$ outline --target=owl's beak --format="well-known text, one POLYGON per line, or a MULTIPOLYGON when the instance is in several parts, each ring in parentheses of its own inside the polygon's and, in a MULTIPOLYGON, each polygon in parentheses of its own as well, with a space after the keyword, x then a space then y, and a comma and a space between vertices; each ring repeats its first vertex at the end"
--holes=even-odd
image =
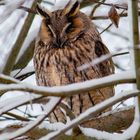
POLYGON ((59 48, 63 48, 66 41, 65 40, 60 38, 61 37, 57 37, 54 42, 54 47, 59 48))

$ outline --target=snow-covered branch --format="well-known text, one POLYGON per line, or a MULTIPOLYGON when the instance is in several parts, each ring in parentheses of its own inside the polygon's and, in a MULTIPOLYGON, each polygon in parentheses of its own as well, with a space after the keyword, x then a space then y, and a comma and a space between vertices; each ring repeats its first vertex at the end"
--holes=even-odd
POLYGON ((58 96, 62 97, 69 96, 76 94, 79 94, 88 91, 96 89, 101 88, 118 84, 125 83, 135 83, 135 74, 131 71, 126 71, 128 72, 123 72, 119 74, 113 74, 102 78, 96 79, 91 80, 79 83, 72 84, 64 86, 48 87, 34 86, 27 84, 23 83, 19 84, 9 84, 8 86, 4 84, 0 84, 0 91, 18 91, 31 92, 37 94, 39 94, 45 96, 58 96))
MULTIPOLYGON (((127 93, 121 93, 121 94, 110 98, 104 101, 99 104, 95 105, 95 106, 88 109, 83 113, 73 120, 68 123, 65 127, 60 130, 50 133, 39 140, 52 140, 63 134, 67 131, 76 126, 84 121, 89 119, 91 115, 93 117, 95 116, 109 107, 119 102, 120 101, 127 99, 131 97, 133 97, 137 96, 140 92, 136 90, 137 91, 132 91, 126 94, 127 93)), ((92 136, 98 138, 99 136, 98 132, 96 135, 94 135, 92 136)), ((104 137, 100 137, 100 139, 104 139, 104 137)))
MULTIPOLYGON (((8 57, 7 55, 8 59, 6 61, 2 72, 5 74, 10 75, 11 72, 13 68, 19 53, 22 46, 28 33, 31 26, 34 18, 36 16, 32 14, 29 14, 26 19, 24 24, 18 37, 18 38, 13 46, 11 51, 9 55, 8 57)), ((37 4, 37 2, 39 3, 43 0, 36 0, 38 1, 34 1, 31 8, 35 8, 37 4)))
MULTIPOLYGON (((129 2, 128 0, 129 8, 129 18, 130 34, 130 41, 132 42, 130 42, 134 49, 133 54, 133 63, 132 61, 133 65, 132 67, 135 71, 136 75, 136 86, 133 88, 140 89, 140 73, 139 75, 140 71, 140 49, 136 49, 139 44, 139 22, 138 13, 139 15, 138 11, 139 9, 138 4, 138 0, 130 0, 129 2)), ((133 132, 135 136, 133 136, 135 140, 139 140, 140 138, 140 97, 138 96, 135 100, 135 115, 133 123, 131 127, 136 129, 135 130, 134 132, 133 132), (137 120, 137 124, 136 122, 137 120)))
MULTIPOLYGON (((132 107, 126 107, 122 109, 117 109, 116 111, 112 111, 110 114, 106 113, 100 117, 96 117, 92 120, 93 128, 98 130, 110 132, 117 132, 123 129, 125 129, 129 127, 133 120, 134 116, 134 108, 132 107)), ((51 131, 55 131, 60 129, 66 125, 62 123, 54 123, 44 122, 43 124, 38 127, 37 127, 33 129, 29 132, 24 135, 32 139, 36 139, 36 135, 40 138, 44 135, 50 132, 51 131)), ((76 140, 79 140, 82 136, 82 140, 87 140, 89 136, 90 138, 90 133, 87 128, 82 128, 81 126, 82 132, 85 134, 80 134, 75 136, 64 134, 60 137, 56 139, 58 140, 62 140, 63 138, 68 139, 72 138, 76 140)), ((13 132, 20 128, 21 128, 24 126, 24 122, 23 125, 17 124, 11 125, 0 131, 0 134, 3 134, 9 132, 13 132), (14 126, 16 125, 17 127, 14 126)), ((91 129, 90 130, 91 132, 91 129)))
POLYGON ((41 99, 42 97, 43 96, 35 95, 37 96, 33 95, 23 95, 18 97, 14 98, 16 97, 8 99, 7 99, 3 101, 0 102, 0 115, 1 115, 13 109, 23 105, 29 103, 33 100, 41 99))
POLYGON ((1 74, 0 75, 0 83, 5 84, 17 83, 21 82, 11 77, 1 74))
POLYGON ((44 114, 40 116, 34 121, 29 122, 26 126, 20 129, 19 129, 16 131, 12 133, 8 133, 7 135, 7 133, 0 135, 0 139, 6 140, 11 139, 13 139, 22 135, 29 131, 38 125, 52 112, 60 101, 61 101, 61 98, 53 97, 49 99, 51 100, 47 103, 44 114))

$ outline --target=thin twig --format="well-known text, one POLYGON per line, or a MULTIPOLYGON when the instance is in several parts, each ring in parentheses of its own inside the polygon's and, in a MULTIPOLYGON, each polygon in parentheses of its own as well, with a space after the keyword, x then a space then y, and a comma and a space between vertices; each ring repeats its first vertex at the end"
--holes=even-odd
MULTIPOLYGON (((110 18, 107 16, 95 16, 90 19, 94 20, 108 20, 110 18)), ((120 17, 127 17, 128 15, 128 13, 122 13, 124 14, 119 14, 120 17)), ((140 15, 140 10, 139 12, 139 17, 140 15)))
MULTIPOLYGON (((113 35, 124 39, 128 41, 129 40, 128 37, 125 36, 116 32, 114 32, 108 29, 107 31, 106 29, 107 32, 113 35)), ((98 25, 96 25, 97 28, 103 30, 104 30, 104 28, 98 25)))
POLYGON ((9 116, 13 117, 17 120, 23 121, 27 121, 27 122, 31 120, 22 116, 20 116, 14 113, 8 112, 4 113, 9 116))
POLYGON ((37 14, 36 10, 31 9, 33 8, 24 7, 26 6, 21 6, 17 8, 20 9, 21 9, 29 13, 36 14, 37 14))
POLYGON ((81 8, 88 6, 92 4, 98 3, 106 6, 111 6, 112 8, 112 5, 116 7, 115 8, 119 9, 123 9, 127 10, 128 8, 128 6, 121 5, 119 4, 107 3, 101 2, 97 0, 83 0, 81 3, 81 8))
POLYGON ((118 4, 106 3, 95 0, 92 0, 96 3, 98 3, 104 5, 113 7, 111 6, 115 6, 115 8, 120 9, 122 9, 127 10, 128 8, 128 6, 125 6, 118 4))
POLYGON ((104 30, 100 32, 100 36, 102 34, 107 30, 114 24, 112 23, 108 25, 104 30))
MULTIPOLYGON (((102 34, 103 33, 110 28, 113 24, 112 22, 111 24, 110 24, 101 32, 99 33, 102 34)), ((125 11, 124 9, 120 14, 120 17, 125 11)))
POLYGON ((7 84, 15 83, 19 83, 21 81, 18 81, 18 80, 8 76, 1 74, 0 75, 0 83, 7 84))
POLYGON ((91 62, 87 63, 86 63, 82 65, 77 68, 79 72, 80 71, 84 70, 92 66, 94 66, 109 59, 113 57, 126 54, 130 53, 128 52, 122 52, 120 53, 111 53, 113 54, 110 53, 103 55, 98 58, 93 59, 91 62))
MULTIPOLYGON (((101 3, 98 3, 98 4, 94 6, 93 10, 91 12, 90 17, 93 17, 95 12, 97 9, 98 8, 100 7, 101 3)), ((102 0, 102 2, 105 2, 107 0, 102 0)))

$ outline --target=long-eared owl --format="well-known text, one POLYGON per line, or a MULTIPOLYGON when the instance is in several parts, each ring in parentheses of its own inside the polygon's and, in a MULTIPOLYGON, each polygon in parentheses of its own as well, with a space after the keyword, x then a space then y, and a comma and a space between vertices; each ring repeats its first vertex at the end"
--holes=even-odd
MULTIPOLYGON (((81 65, 89 63, 93 60, 100 57, 105 54, 110 53, 106 47, 103 43, 101 39, 100 35, 95 26, 87 15, 79 11, 80 5, 77 0, 74 4, 68 3, 64 9, 53 11, 55 12, 50 12, 46 9, 42 8, 38 4, 37 11, 43 18, 39 34, 36 40, 36 44, 34 54, 34 62, 37 84, 41 86, 47 86, 49 87, 65 85, 81 82, 106 76, 114 73, 114 68, 111 59, 105 61, 93 66, 91 66, 86 69, 80 70, 78 69, 81 65)), ((114 95, 114 87, 105 87, 107 88, 102 88, 85 93, 68 97, 62 100, 67 104, 69 108, 76 116, 83 112, 90 107, 93 106, 114 95)), ((58 106, 50 115, 50 121, 57 121, 66 122, 65 111, 58 106)), ((91 123, 86 126, 90 127, 91 123)))

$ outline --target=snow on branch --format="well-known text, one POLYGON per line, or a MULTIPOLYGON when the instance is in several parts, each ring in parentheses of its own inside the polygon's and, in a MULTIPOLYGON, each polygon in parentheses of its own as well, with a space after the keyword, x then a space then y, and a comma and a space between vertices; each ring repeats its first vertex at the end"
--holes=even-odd
MULTIPOLYGON (((133 97, 137 96, 140 92, 137 90, 133 91, 132 91, 126 94, 127 93, 122 93, 119 95, 114 96, 104 101, 99 104, 95 105, 95 106, 88 109, 76 118, 69 122, 65 127, 60 130, 50 133, 39 140, 52 140, 56 138, 57 138, 63 134, 67 131, 76 126, 84 121, 89 119, 91 115, 93 117, 95 116, 109 107, 119 102, 120 101, 127 99, 131 97, 133 97)), ((99 131, 99 134, 97 130, 94 130, 97 132, 95 133, 91 133, 91 135, 93 134, 93 137, 100 139, 104 139, 105 138, 109 140, 110 138, 110 137, 109 133, 105 132, 107 133, 99 131), (105 135, 102 135, 103 134, 105 135)), ((130 137, 128 138, 127 136, 129 135, 126 135, 127 138, 125 139, 129 139, 130 137)), ((122 135, 120 134, 117 135, 120 136, 122 135)), ((112 133, 111 135, 113 136, 112 133)), ((119 139, 118 137, 116 138, 119 139)))
POLYGON ((56 97, 52 97, 48 103, 45 108, 46 108, 46 109, 43 115, 40 116, 34 121, 29 122, 26 126, 16 131, 11 133, 7 133, 0 135, 0 139, 6 140, 11 139, 13 139, 22 135, 29 131, 38 125, 52 112, 60 101, 61 101, 61 98, 56 97))
MULTIPOLYGON (((128 0, 129 11, 128 9, 129 15, 128 19, 129 17, 130 34, 130 42, 134 49, 132 57, 132 63, 133 63, 132 67, 135 71, 136 75, 136 86, 135 84, 134 89, 137 88, 135 89, 140 89, 140 76, 139 72, 140 68, 140 49, 138 50, 137 51, 137 47, 139 44, 139 40, 140 42, 139 37, 139 13, 138 0, 130 0, 129 2, 128 0)), ((140 138, 140 99, 139 95, 136 99, 135 97, 135 115, 133 123, 131 127, 130 128, 131 131, 129 132, 133 133, 133 137, 135 137, 132 139, 139 140, 140 138)))
POLYGON ((126 71, 128 72, 124 72, 117 74, 113 74, 102 78, 96 79, 91 80, 79 83, 69 84, 71 85, 62 86, 48 87, 34 86, 27 84, 23 83, 19 84, 9 84, 8 86, 4 84, 0 84, 0 91, 18 91, 31 92, 37 94, 39 94, 45 96, 58 96, 62 97, 69 96, 76 94, 80 94, 82 90, 82 93, 85 92, 89 91, 94 89, 101 88, 118 84, 125 83, 135 83, 135 75, 133 71, 126 71))
MULTIPOLYGON (((16 62, 17 57, 24 42, 26 37, 28 34, 30 28, 35 17, 36 16, 32 14, 28 14, 28 15, 25 21, 23 26, 22 27, 21 31, 17 39, 12 48, 11 52, 8 57, 4 65, 4 67, 2 71, 4 74, 10 75, 11 72, 14 66, 14 65, 16 62)), ((37 4, 37 2, 39 3, 42 1, 40 0, 36 0, 38 1, 34 1, 32 4, 31 8, 35 8, 37 4)))
MULTIPOLYGON (((68 139, 72 139, 77 140, 81 139, 81 135, 83 140, 91 139, 90 138, 91 133, 93 137, 93 132, 95 132, 94 128, 95 129, 110 132, 117 132, 121 130, 126 129, 130 126, 133 120, 134 116, 134 107, 130 106, 132 107, 127 107, 118 109, 109 113, 104 113, 101 117, 97 117, 93 118, 92 122, 93 126, 94 129, 90 129, 84 128, 81 127, 83 134, 77 135, 71 135, 69 136, 67 132, 67 134, 63 134, 61 137, 57 138, 57 140, 68 139)), ((41 125, 33 129, 29 132, 24 135, 24 136, 29 138, 32 139, 36 139, 36 137, 37 135, 39 139, 40 138, 46 134, 47 134, 51 131, 55 131, 60 129, 66 125, 60 122, 56 123, 43 122, 41 125)), ((17 124, 13 124, 0 131, 0 134, 9 132, 14 131, 15 131, 20 128, 26 125, 25 124, 24 122, 22 125, 17 124), (19 127, 16 127, 17 126, 19 127)), ((112 135, 110 134, 109 134, 110 136, 112 135)), ((82 125, 83 127, 83 124, 82 125)))
POLYGON ((33 100, 41 99, 42 97, 43 96, 35 95, 30 96, 28 95, 22 95, 24 96, 20 96, 15 98, 16 97, 8 99, 7 99, 3 101, 0 102, 0 115, 1 115, 13 109, 28 103, 32 101, 33 100))
MULTIPOLYGON (((119 52, 115 52, 113 53, 109 53, 101 56, 101 57, 93 59, 91 62, 84 64, 78 67, 77 69, 80 71, 84 70, 92 66, 94 66, 98 64, 111 58, 117 56, 127 54, 129 54, 129 52, 125 52, 117 53, 119 52)), ((119 51, 121 51, 120 49, 119 51)))
POLYGON ((0 83, 7 84, 16 83, 18 83, 21 82, 11 77, 7 76, 3 74, 0 74, 0 83))
POLYGON ((88 127, 90 124, 90 128, 92 128, 103 131, 112 132, 112 133, 115 132, 119 132, 123 130, 128 128, 132 123, 134 118, 134 106, 127 106, 129 107, 124 107, 109 111, 110 112, 106 112, 97 117, 95 117, 83 122, 82 125, 82 127, 88 127))
POLYGON ((30 73, 34 73, 35 71, 33 66, 27 66, 23 69, 19 69, 12 71, 11 76, 17 78, 15 79, 19 79, 21 77, 25 77, 25 75, 28 75, 30 73))

